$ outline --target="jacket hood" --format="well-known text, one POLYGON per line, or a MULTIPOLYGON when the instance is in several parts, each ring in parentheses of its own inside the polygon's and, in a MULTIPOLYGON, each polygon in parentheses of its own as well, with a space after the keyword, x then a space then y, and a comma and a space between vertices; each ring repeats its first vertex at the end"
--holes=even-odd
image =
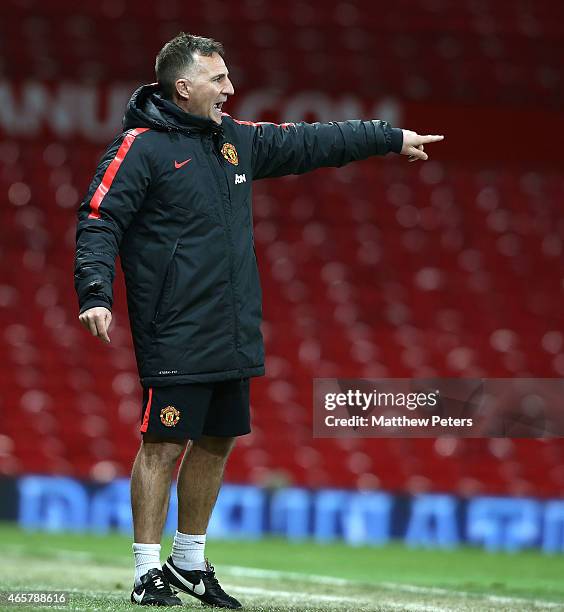
POLYGON ((177 131, 187 133, 204 133, 221 134, 223 130, 220 125, 210 119, 194 115, 186 112, 170 101, 162 97, 158 83, 140 86, 133 94, 127 105, 123 121, 123 131, 134 128, 143 127, 161 131, 177 131))

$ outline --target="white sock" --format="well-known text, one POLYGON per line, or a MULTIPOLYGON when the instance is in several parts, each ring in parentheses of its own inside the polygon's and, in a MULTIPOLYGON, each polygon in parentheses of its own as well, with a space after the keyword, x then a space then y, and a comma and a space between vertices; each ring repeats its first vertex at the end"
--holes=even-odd
POLYGON ((176 531, 174 538, 172 550, 172 557, 174 564, 181 569, 188 570, 206 570, 206 565, 204 555, 205 544, 206 540, 206 535, 189 535, 176 531))
POLYGON ((139 586, 141 582, 141 577, 151 569, 154 568, 161 569, 160 555, 161 545, 159 544, 133 543, 132 549, 133 549, 135 560, 135 586, 139 586))

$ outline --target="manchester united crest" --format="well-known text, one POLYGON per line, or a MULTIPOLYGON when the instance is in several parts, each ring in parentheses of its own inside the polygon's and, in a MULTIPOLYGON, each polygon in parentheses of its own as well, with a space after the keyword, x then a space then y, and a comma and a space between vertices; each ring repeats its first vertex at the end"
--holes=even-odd
POLYGON ((160 415, 161 422, 167 427, 174 427, 178 422, 180 418, 180 412, 175 407, 171 406, 167 406, 161 410, 160 415))
POLYGON ((238 154, 236 149, 234 145, 230 143, 225 143, 222 147, 221 152, 225 159, 230 163, 236 166, 238 165, 238 154))

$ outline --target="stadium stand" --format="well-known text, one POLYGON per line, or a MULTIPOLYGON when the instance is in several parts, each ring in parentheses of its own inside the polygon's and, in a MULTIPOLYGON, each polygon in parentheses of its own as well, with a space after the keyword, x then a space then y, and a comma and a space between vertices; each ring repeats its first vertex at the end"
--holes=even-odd
MULTIPOLYGON (((313 377, 564 377, 564 341, 561 292, 564 182, 557 170, 500 164, 493 168, 442 159, 414 165, 395 160, 361 162, 343 169, 256 183, 254 213, 256 246, 263 284, 268 376, 254 383, 254 432, 239 443, 228 466, 226 480, 276 486, 287 483, 416 492, 425 491, 552 496, 564 492, 564 445, 561 440, 477 439, 336 440, 311 438, 311 381, 313 377)), ((564 105, 564 84, 555 58, 549 55, 564 26, 564 4, 551 2, 523 5, 467 0, 456 4, 437 0, 399 1, 384 15, 347 2, 288 2, 275 8, 260 0, 237 3, 206 2, 189 7, 172 0, 155 4, 124 1, 85 3, 77 14, 72 2, 13 2, 0 9, 0 54, 3 79, 89 82, 150 81, 153 50, 181 29, 208 33, 225 42, 235 82, 245 91, 250 77, 242 67, 255 65, 253 87, 277 86, 287 91, 318 90, 451 104, 515 104, 556 109, 564 105)), ((0 383, 1 387, 0 474, 57 473, 105 481, 128 473, 139 442, 140 393, 128 329, 121 276, 116 281, 117 302, 111 348, 96 342, 78 326, 72 272, 76 205, 85 192, 100 153, 99 143, 39 137, 3 138, 0 144, 0 383)))

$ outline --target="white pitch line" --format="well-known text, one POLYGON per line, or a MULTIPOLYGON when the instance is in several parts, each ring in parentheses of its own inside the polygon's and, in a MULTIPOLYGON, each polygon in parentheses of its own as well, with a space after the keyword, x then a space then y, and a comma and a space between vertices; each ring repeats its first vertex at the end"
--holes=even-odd
MULTIPOLYGON (((293 591, 273 590, 254 587, 243 587, 235 585, 225 585, 229 590, 235 592, 248 595, 268 596, 289 599, 298 602, 310 601, 315 604, 320 602, 335 603, 344 603, 348 604, 353 603, 357 605, 375 605, 373 600, 354 597, 323 595, 293 591)), ((379 600, 377 603, 378 607, 385 606, 410 612, 453 612, 453 608, 438 607, 433 605, 413 603, 403 603, 395 601, 379 600)))
POLYGON ((551 608, 557 608, 564 609, 564 605, 559 603, 541 600, 510 596, 498 596, 500 595, 474 593, 466 591, 450 590, 445 588, 435 587, 425 587, 399 583, 385 582, 377 585, 390 589, 407 592, 426 594, 432 594, 443 595, 456 594, 463 597, 474 598, 478 597, 492 602, 509 604, 513 603, 524 604, 531 604, 540 605, 551 608))
POLYGON ((320 601, 335 603, 349 603, 353 602, 374 603, 369 600, 361 599, 354 597, 326 595, 322 595, 304 592, 265 589, 258 587, 243 587, 239 585, 230 584, 225 586, 230 590, 242 593, 259 595, 264 596, 271 596, 295 599, 303 600, 320 601))
POLYGON ((384 606, 404 611, 421 612, 460 612, 460 609, 456 609, 448 607, 441 607, 429 604, 421 604, 412 602, 406 603, 388 600, 378 600, 378 606, 384 606))
MULTIPOLYGON (((495 603, 516 604, 529 604, 564 610, 564 605, 554 602, 536 599, 529 599, 520 597, 491 595, 457 590, 453 590, 437 587, 426 587, 401 583, 383 582, 381 583, 372 583, 373 586, 391 590, 433 595, 447 595, 476 599, 484 599, 495 603)), ((305 574, 294 572, 274 570, 266 570, 258 568, 249 568, 241 566, 224 566, 220 569, 227 574, 238 577, 244 577, 268 579, 287 579, 320 584, 329 584, 337 586, 342 586, 361 583, 359 582, 336 577, 305 574)))
MULTIPOLYGON (((502 604, 530 604, 550 608, 564 610, 564 604, 543 600, 509 596, 475 593, 465 591, 453 590, 437 587, 426 587, 402 583, 383 582, 381 583, 373 583, 373 586, 389 590, 434 595, 451 595, 474 599, 480 599, 502 604)), ((286 579, 321 584, 328 584, 336 586, 342 586, 362 583, 357 581, 328 576, 277 570, 269 570, 239 566, 222 566, 221 570, 230 576, 266 579, 286 579)), ((89 552, 60 549, 56 555, 60 558, 66 557, 71 559, 84 560, 95 557, 89 552)), ((391 607, 397 606, 397 602, 386 602, 391 607)), ((434 612, 431 607, 428 612, 434 612)), ((442 610, 439 608, 434 608, 434 610, 442 610)))
POLYGON ((321 584, 329 584, 341 586, 349 585, 355 582, 350 580, 336 577, 310 574, 306 574, 295 572, 276 570, 268 570, 257 568, 252 568, 240 566, 222 566, 221 570, 230 575, 239 577, 264 578, 278 579, 283 578, 297 580, 301 581, 305 580, 309 582, 321 584))

